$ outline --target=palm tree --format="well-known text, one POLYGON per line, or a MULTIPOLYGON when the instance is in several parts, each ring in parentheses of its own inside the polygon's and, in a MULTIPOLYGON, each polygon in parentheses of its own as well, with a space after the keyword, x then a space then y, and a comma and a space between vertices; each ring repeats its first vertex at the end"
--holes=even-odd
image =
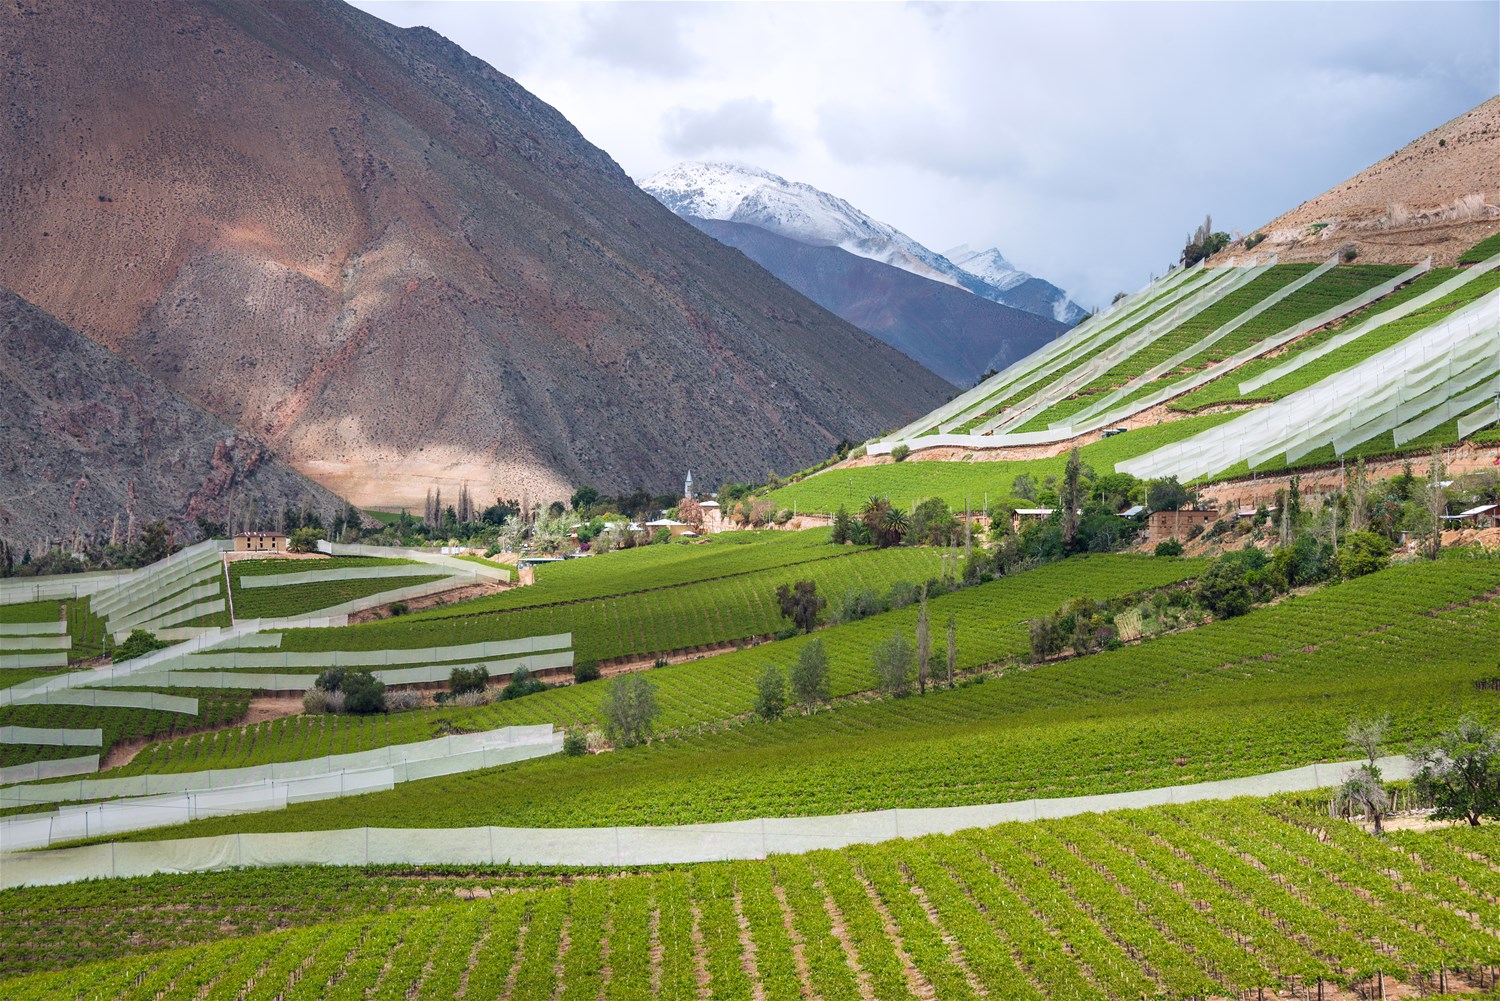
POLYGON ((888 508, 881 517, 881 527, 886 545, 894 545, 899 543, 905 536, 909 528, 909 521, 905 513, 895 508, 888 508))

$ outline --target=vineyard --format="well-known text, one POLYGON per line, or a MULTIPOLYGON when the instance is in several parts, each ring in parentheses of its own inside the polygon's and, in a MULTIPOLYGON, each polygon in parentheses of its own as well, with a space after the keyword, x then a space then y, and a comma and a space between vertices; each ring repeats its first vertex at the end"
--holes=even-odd
POLYGON ((234 616, 239 619, 284 618, 307 614, 352 600, 399 588, 444 579, 442 573, 388 578, 313 581, 266 587, 245 587, 242 582, 246 579, 309 573, 334 574, 342 570, 381 566, 412 566, 416 561, 400 559, 340 557, 314 561, 268 559, 264 560, 238 560, 229 564, 234 616))
POLYGON ((12 977, 43 966, 65 969, 0 982, 6 998, 142 997, 177 998, 565 997, 636 999, 691 996, 784 998, 1199 997, 1340 986, 1374 994, 1406 984, 1425 990, 1490 987, 1500 957, 1496 843, 1442 830, 1381 841, 1282 800, 1175 807, 998 827, 807 855, 629 873, 612 878, 499 870, 239 872, 7 892, 0 964, 12 977))
MULTIPOLYGON (((753 681, 769 657, 742 653, 738 672, 712 670, 718 658, 654 671, 672 719, 699 718, 646 747, 575 759, 541 759, 489 772, 409 783, 398 790, 222 822, 202 821, 157 837, 357 827, 374 815, 386 826, 433 827, 694 823, 771 816, 805 816, 902 807, 946 806, 1122 791, 1262 773, 1345 756, 1344 736, 1349 720, 1388 712, 1391 751, 1428 738, 1463 713, 1500 723, 1500 705, 1472 683, 1494 674, 1500 607, 1485 597, 1500 587, 1500 559, 1463 559, 1399 567, 1233 619, 1118 650, 1006 674, 920 698, 854 701, 829 711, 767 723, 722 720, 724 711, 748 711, 753 681)), ((567 719, 559 704, 594 695, 586 685, 474 711, 485 726, 567 719)), ((868 645, 854 659, 830 646, 835 678, 855 678, 868 669, 868 645)), ((969 644, 960 626, 961 663, 969 644)))
MULTIPOLYGON (((160 710, 36 704, 0 706, 0 726, 54 728, 101 729, 103 736, 102 755, 118 742, 129 740, 165 740, 187 731, 229 725, 243 718, 248 706, 250 692, 227 690, 178 690, 174 694, 198 698, 200 713, 196 716, 160 710)), ((0 767, 31 761, 70 757, 80 752, 75 748, 45 745, 0 744, 0 767)))

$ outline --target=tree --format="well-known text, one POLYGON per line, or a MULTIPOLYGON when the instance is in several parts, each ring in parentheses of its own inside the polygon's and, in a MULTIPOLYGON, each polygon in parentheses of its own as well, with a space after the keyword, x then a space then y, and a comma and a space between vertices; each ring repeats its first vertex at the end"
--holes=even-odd
POLYGON ((956 618, 954 614, 950 613, 947 620, 946 627, 947 652, 946 663, 948 688, 952 690, 955 685, 955 678, 957 659, 956 628, 956 618))
POLYGON ((1466 820, 1473 827, 1480 826, 1481 818, 1500 819, 1500 731, 1491 731, 1472 717, 1464 717, 1454 729, 1441 735, 1433 745, 1419 749, 1411 756, 1418 768, 1415 783, 1418 793, 1431 799, 1436 807, 1431 816, 1436 819, 1466 820))
POLYGON ((154 633, 140 629, 133 629, 127 638, 115 651, 112 658, 115 663, 127 661, 169 646, 168 642, 158 639, 154 633))
POLYGON ((488 668, 484 665, 477 665, 471 668, 456 667, 450 672, 449 691, 450 697, 462 695, 466 693, 484 691, 489 678, 488 668))
POLYGON ((1181 255, 1181 262, 1184 267, 1190 267, 1225 248, 1230 242, 1229 233, 1213 231, 1211 215, 1206 215, 1204 221, 1188 238, 1181 255))
POLYGON ((1353 533, 1343 540, 1336 561, 1340 577, 1347 580, 1366 575, 1386 568, 1389 564, 1394 547, 1390 540, 1373 532, 1361 530, 1353 533))
POLYGON ((1368 503, 1369 479, 1363 457, 1359 457, 1356 461, 1348 482, 1349 511, 1348 526, 1350 533, 1362 532, 1368 525, 1369 507, 1368 503))
POLYGON ((900 698, 910 693, 912 664, 914 654, 911 644, 899 630, 894 630, 890 637, 873 651, 872 666, 876 686, 887 696, 900 698))
POLYGON ((344 694, 344 711, 353 714, 372 714, 386 711, 385 694, 386 686, 369 671, 346 672, 339 686, 344 694))
POLYGON ((841 505, 834 517, 831 532, 830 541, 836 545, 842 545, 851 540, 852 521, 845 507, 841 505))
POLYGON ((1015 496, 1030 501, 1035 501, 1037 496, 1037 489, 1034 479, 1029 474, 1023 473, 1017 475, 1013 480, 1011 493, 1015 496))
POLYGON ((926 586, 922 590, 916 627, 917 649, 916 654, 919 692, 925 696, 929 662, 931 658, 931 641, 926 586))
POLYGON ((1382 821, 1389 808, 1390 802, 1378 768, 1368 764, 1355 770, 1336 791, 1334 799, 1334 808, 1342 817, 1362 814, 1370 818, 1373 824, 1374 834, 1382 834, 1382 821))
POLYGON ((1051 615, 1043 615, 1029 621, 1029 638, 1033 660, 1040 663, 1061 651, 1063 643, 1057 619, 1051 615))
POLYGON ((589 485, 582 485, 571 496, 569 503, 572 510, 579 511, 597 502, 600 498, 600 494, 597 489, 589 485))
POLYGON ((1194 595, 1199 604, 1220 619, 1229 618, 1244 614, 1251 609, 1252 597, 1247 580, 1247 571, 1243 562, 1227 555, 1215 559, 1199 580, 1194 595))
POLYGON ((887 505, 881 517, 879 543, 882 548, 901 544, 906 535, 909 527, 909 522, 905 512, 887 505))
POLYGON ((776 597, 783 617, 792 619, 796 626, 806 633, 811 633, 816 627, 819 614, 827 603, 826 599, 817 594, 815 580, 802 580, 791 586, 784 584, 777 586, 776 597))
POLYGON ((298 553, 309 553, 317 550, 317 545, 321 535, 319 529, 308 527, 295 529, 292 533, 288 542, 288 551, 298 553))
POLYGON ((1443 519, 1447 509, 1446 489, 1444 485, 1444 468, 1441 447, 1434 447, 1431 457, 1422 495, 1424 520, 1422 525, 1428 558, 1436 560, 1440 554, 1443 519))
POLYGON ((754 710, 761 719, 769 722, 781 718, 787 706, 785 678, 779 668, 773 665, 768 665, 758 681, 754 710))
POLYGON ((1365 757, 1370 768, 1375 767, 1379 749, 1384 742, 1390 722, 1388 715, 1377 718, 1352 722, 1347 731, 1347 740, 1350 745, 1360 751, 1365 757))
POLYGON ((821 638, 815 638, 804 644, 799 654, 798 661, 791 671, 790 684, 792 699, 806 710, 811 710, 817 703, 829 700, 828 659, 821 638))
POLYGON ((1153 480, 1146 485, 1146 505, 1150 511, 1175 511, 1184 507, 1190 502, 1190 496, 1186 488, 1181 485, 1176 476, 1153 480))
POLYGON ((656 686, 643 674, 637 673, 618 676, 608 684, 604 701, 605 733, 612 742, 625 747, 634 746, 650 739, 659 710, 656 686))
POLYGON ((159 561, 169 556, 175 547, 172 533, 164 521, 154 521, 143 526, 135 561, 136 566, 145 566, 159 561))
POLYGON ((697 500, 690 498, 684 498, 677 504, 677 519, 688 525, 696 534, 703 532, 704 518, 703 509, 697 500))
POLYGON ((1061 504, 1061 526, 1065 548, 1071 549, 1077 534, 1079 510, 1082 504, 1082 464, 1079 453, 1079 449, 1075 446, 1069 454, 1065 470, 1060 500, 1061 504))

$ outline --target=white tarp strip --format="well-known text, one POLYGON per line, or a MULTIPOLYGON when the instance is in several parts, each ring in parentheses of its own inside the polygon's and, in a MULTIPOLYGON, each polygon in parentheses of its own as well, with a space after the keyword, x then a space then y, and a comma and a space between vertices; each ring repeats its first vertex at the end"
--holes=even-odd
POLYGON ((11 705, 24 705, 37 704, 118 708, 132 708, 179 713, 189 715, 199 715, 199 699, 153 692, 115 691, 90 688, 86 689, 69 689, 24 694, 11 700, 11 705))
POLYGON ((488 563, 483 564, 437 553, 430 550, 335 543, 320 539, 318 546, 320 551, 333 556, 355 556, 412 559, 424 563, 446 568, 457 573, 483 577, 493 580, 505 582, 510 580, 510 572, 507 568, 488 563))
POLYGON ((239 590, 338 581, 362 580, 419 576, 430 576, 439 571, 433 565, 419 565, 403 564, 337 568, 328 570, 287 573, 247 574, 239 576, 236 586, 239 590))
POLYGON ((0 643, 10 643, 14 637, 23 636, 58 635, 67 633, 67 623, 61 619, 43 622, 15 623, 8 623, 0 622, 0 643))
POLYGON ((216 575, 205 582, 165 597, 127 613, 117 613, 107 617, 108 630, 112 633, 126 633, 147 623, 163 619, 179 609, 223 595, 222 581, 216 575))
POLYGON ((0 768, 0 786, 24 782, 39 782, 48 779, 97 772, 99 764, 99 754, 77 757, 36 761, 0 768))
POLYGON ((1270 270, 1275 264, 1267 264, 1238 272, 1228 280, 1217 282, 1190 295, 1174 308, 1068 372, 1061 378, 1043 390, 976 428, 976 433, 1003 432, 1022 425, 1032 417, 1108 372, 1117 365, 1231 294, 1250 284, 1270 270))
POLYGON ((93 747, 102 746, 102 730, 97 728, 90 729, 72 728, 52 728, 17 726, 0 726, 0 744, 64 746, 71 747, 93 747))
POLYGON ((13 580, 0 585, 0 605, 22 604, 45 600, 61 600, 82 598, 114 587, 130 577, 130 571, 93 574, 85 573, 51 576, 13 580))
POLYGON ((563 649, 572 645, 572 633, 563 633, 440 647, 402 648, 382 648, 370 650, 343 650, 310 652, 290 651, 267 652, 254 650, 216 649, 177 658, 169 663, 157 665, 185 670, 230 669, 320 669, 334 666, 365 667, 463 661, 563 649))
POLYGON ((1494 292, 1361 362, 1314 385, 1189 438, 1117 464, 1116 469, 1143 478, 1175 475, 1184 481, 1221 471, 1255 455, 1277 454, 1272 450, 1332 428, 1361 413, 1367 399, 1399 390, 1412 374, 1463 353, 1482 337, 1493 338, 1500 313, 1497 309, 1500 292, 1494 292))
POLYGON ((13 653, 32 652, 44 650, 69 650, 73 641, 69 635, 34 635, 32 636, 0 636, 0 653, 13 653))
POLYGON ((1095 351, 1149 316, 1234 275, 1235 268, 1224 268, 1208 274, 1206 281, 1164 283, 1157 292, 1130 309, 1115 314, 1108 322, 1092 327, 1085 336, 1078 336, 1079 327, 1066 339, 1052 343, 1061 349, 1044 355, 1038 352, 1014 366, 1016 376, 1004 383, 995 383, 991 391, 957 415, 938 424, 939 432, 946 433, 972 420, 1029 385, 1036 385, 1095 351))
POLYGON ((1025 374, 1029 373, 1058 353, 1069 350, 1077 343, 1130 309, 1156 297, 1191 273, 1196 274, 1204 267, 1201 263, 1188 270, 1174 270, 1167 275, 1149 282, 1135 293, 1083 321, 1051 342, 1019 360, 940 407, 881 440, 894 442, 940 424, 972 406, 987 399, 1025 374))
POLYGON ((478 582, 480 578, 455 575, 434 581, 383 591, 377 594, 355 599, 316 610, 319 616, 344 616, 399 601, 428 596, 478 582))
POLYGON ((1272 383, 1351 342, 1379 328, 1425 307, 1449 295, 1485 272, 1500 265, 1500 254, 1481 264, 1468 269, 1451 279, 1340 334, 1317 346, 1298 353, 1283 364, 1242 382, 1239 387, 1240 393, 1245 394, 1272 383))
POLYGON ((552 724, 507 727, 477 733, 452 735, 414 743, 388 745, 371 750, 231 769, 210 769, 174 773, 90 779, 0 789, 0 808, 56 803, 83 802, 106 799, 188 793, 326 775, 385 766, 405 768, 421 762, 440 760, 471 752, 546 744, 555 737, 552 724))
POLYGON ((30 669, 60 667, 66 667, 68 661, 67 650, 40 652, 21 654, 0 654, 0 669, 30 669))
MULTIPOLYGON (((53 885, 95 878, 137 878, 163 872, 213 871, 226 868, 305 865, 468 864, 560 866, 631 866, 761 859, 777 854, 795 854, 997 825, 1175 804, 1310 791, 1336 786, 1363 761, 1313 765, 1250 777, 1106 794, 954 807, 895 810, 821 817, 767 818, 675 827, 358 829, 335 831, 241 834, 150 842, 124 842, 6 856, 0 868, 0 890, 27 885, 53 885)), ((1380 758, 1376 764, 1388 780, 1408 780, 1415 771, 1404 756, 1380 758)))
POLYGON ((1460 439, 1467 438, 1479 430, 1500 421, 1500 399, 1484 405, 1464 416, 1458 421, 1457 430, 1460 439))
POLYGON ((118 641, 126 638, 133 629, 144 629, 148 631, 182 624, 203 616, 226 611, 227 606, 224 597, 218 597, 207 601, 203 601, 169 613, 160 617, 137 623, 129 628, 114 632, 118 641))
POLYGON ((146 568, 137 571, 127 580, 115 587, 98 595, 91 605, 92 610, 101 615, 130 610, 142 603, 149 603, 153 595, 160 594, 163 588, 175 583, 186 582, 197 576, 216 574, 220 571, 223 549, 216 543, 210 542, 191 547, 146 568))
POLYGON ((275 648, 280 647, 283 633, 260 633, 240 637, 216 649, 238 649, 245 650, 275 648))
MULTIPOLYGON (((1500 390, 1500 380, 1492 377, 1482 384, 1450 398, 1427 413, 1395 428, 1393 435, 1394 445, 1401 446, 1452 419, 1467 412, 1474 406, 1487 398, 1494 399, 1500 390)), ((1500 365, 1487 366, 1491 372, 1500 369, 1500 365)))
POLYGON ((1214 345, 1256 317, 1318 279, 1337 265, 1339 255, 1334 255, 1317 268, 1257 303, 1193 344, 1147 370, 1121 387, 1067 419, 1048 425, 1053 429, 1066 429, 1079 425, 1160 378, 1214 345))
MULTIPOLYGON (((307 673, 266 673, 239 671, 179 670, 156 674, 137 675, 116 681, 105 679, 94 683, 103 686, 117 685, 222 689, 246 689, 258 691, 304 691, 313 687, 321 668, 310 668, 307 673)), ((448 680, 454 668, 487 666, 491 677, 507 677, 523 666, 531 672, 572 667, 574 654, 571 650, 532 654, 510 659, 426 665, 406 668, 373 669, 371 673, 387 685, 435 683, 448 680)))

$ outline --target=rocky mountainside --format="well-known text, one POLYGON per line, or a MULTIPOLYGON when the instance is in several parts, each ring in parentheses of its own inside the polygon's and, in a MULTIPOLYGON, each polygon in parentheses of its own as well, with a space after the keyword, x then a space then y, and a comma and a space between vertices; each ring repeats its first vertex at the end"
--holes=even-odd
MULTIPOLYGON (((1275 252, 1283 262, 1320 260, 1345 247, 1354 247, 1361 262, 1402 264, 1432 255, 1435 266, 1453 266, 1465 250, 1500 230, 1500 97, 1495 97, 1420 137, 1352 177, 1247 234, 1265 237, 1254 252, 1275 252)), ((1209 263, 1216 264, 1245 253, 1245 245, 1237 240, 1209 263)))
POLYGON ((1079 322, 1088 314, 1056 287, 1017 268, 1007 260, 996 247, 976 252, 964 244, 947 251, 944 255, 958 267, 1003 293, 1006 304, 1043 316, 1050 316, 1057 321, 1070 326, 1079 322))
POLYGON ((999 369, 1044 345, 1067 329, 1065 325, 1039 315, 993 302, 946 283, 928 280, 903 269, 854 255, 837 246, 812 246, 749 224, 687 218, 710 236, 742 252, 801 293, 916 360, 952 383, 968 387, 989 369, 999 369))
POLYGON ((333 0, 101 0, 75 5, 21 0, 0 12, 9 60, 0 93, 6 119, 0 142, 8 189, 0 209, 0 282, 272 448, 299 470, 362 505, 417 505, 431 485, 534 500, 563 496, 582 481, 610 490, 672 487, 690 465, 706 482, 796 469, 830 453, 841 438, 860 439, 929 409, 953 391, 949 384, 793 291, 665 210, 555 111, 513 81, 426 28, 402 30, 333 0))
POLYGON ((1056 287, 1011 267, 996 250, 989 253, 1007 269, 999 275, 966 269, 887 224, 874 219, 844 200, 802 182, 793 182, 757 167, 720 162, 683 162, 643 180, 642 186, 681 216, 752 225, 811 246, 832 246, 930 279, 963 288, 992 301, 1020 308, 1071 324, 1087 314, 1056 287))
POLYGON ((128 365, 121 356, 87 339, 8 290, 0 289, 0 429, 6 445, 0 452, 0 536, 18 550, 38 552, 53 540, 121 534, 158 518, 189 526, 199 514, 227 524, 230 505, 243 514, 252 508, 263 513, 306 505, 328 521, 342 507, 337 497, 280 462, 268 448, 172 393, 160 382, 128 365))

